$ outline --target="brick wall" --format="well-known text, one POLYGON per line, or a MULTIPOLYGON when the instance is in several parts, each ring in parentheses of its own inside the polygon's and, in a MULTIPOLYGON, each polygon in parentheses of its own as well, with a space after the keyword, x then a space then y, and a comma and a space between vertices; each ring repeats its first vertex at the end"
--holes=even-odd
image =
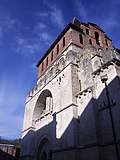
POLYGON ((38 78, 45 73, 45 72, 51 65, 66 49, 71 43, 76 45, 82 48, 84 48, 87 44, 91 44, 92 45, 98 49, 100 48, 104 50, 107 50, 107 48, 112 46, 112 41, 105 35, 103 30, 98 26, 94 24, 90 23, 85 24, 78 21, 77 24, 74 21, 74 27, 76 24, 77 28, 75 30, 75 28, 73 29, 72 27, 67 30, 58 42, 53 48, 47 55, 39 65, 38 68, 38 78), (63 45, 64 41, 66 43, 63 45), (81 28, 82 30, 79 29, 81 28), (78 24, 79 22, 79 26, 78 24))
POLYGON ((64 52, 70 43, 72 39, 72 37, 71 32, 72 34, 71 29, 69 29, 65 34, 56 45, 48 55, 39 66, 38 71, 38 78, 45 72, 56 59, 64 52), (63 46, 63 39, 65 36, 65 46, 63 46), (59 44, 59 51, 57 54, 57 47, 59 44), (52 55, 53 53, 53 59, 51 59, 52 57, 51 58, 52 55), (42 70, 42 66, 44 64, 43 68, 42 70), (47 62, 47 58, 48 60, 48 65, 47 62))

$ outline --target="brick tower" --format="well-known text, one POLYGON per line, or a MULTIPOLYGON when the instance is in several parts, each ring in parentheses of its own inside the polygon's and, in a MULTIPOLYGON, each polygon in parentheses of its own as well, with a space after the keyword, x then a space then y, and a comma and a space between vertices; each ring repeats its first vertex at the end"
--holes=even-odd
POLYGON ((36 86, 29 93, 27 96, 25 109, 23 130, 22 135, 21 160, 99 160, 119 160, 120 142, 120 75, 120 50, 113 47, 112 41, 99 26, 93 23, 84 23, 74 18, 72 22, 68 24, 47 51, 37 64, 38 70, 38 77, 36 86))

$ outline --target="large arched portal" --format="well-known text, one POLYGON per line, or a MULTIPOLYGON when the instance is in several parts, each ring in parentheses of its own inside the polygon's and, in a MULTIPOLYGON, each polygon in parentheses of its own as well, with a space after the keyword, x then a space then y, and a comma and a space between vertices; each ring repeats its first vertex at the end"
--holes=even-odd
POLYGON ((37 160, 52 160, 52 154, 51 150, 52 148, 50 143, 47 138, 44 138, 41 142, 38 148, 37 155, 37 160))
POLYGON ((37 100, 33 114, 33 122, 35 122, 40 119, 41 116, 45 114, 50 112, 51 111, 52 111, 53 106, 52 102, 53 104, 52 96, 51 92, 48 90, 44 90, 40 95, 38 98, 38 100, 37 100))

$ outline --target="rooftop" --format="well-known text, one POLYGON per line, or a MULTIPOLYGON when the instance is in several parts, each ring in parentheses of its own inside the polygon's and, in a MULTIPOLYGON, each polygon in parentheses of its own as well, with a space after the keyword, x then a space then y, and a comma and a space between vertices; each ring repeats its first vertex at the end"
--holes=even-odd
MULTIPOLYGON (((83 25, 88 28, 90 28, 90 26, 92 26, 102 32, 105 33, 101 28, 101 26, 100 28, 97 24, 90 22, 87 23, 81 22, 76 18, 75 17, 72 21, 72 22, 69 23, 63 30, 53 43, 45 53, 43 56, 38 62, 36 66, 39 67, 39 66, 42 62, 52 50, 60 40, 70 28, 71 28, 83 34, 85 34, 83 31, 82 27, 80 26, 83 25)), ((106 34, 105 37, 111 41, 111 40, 106 34)))

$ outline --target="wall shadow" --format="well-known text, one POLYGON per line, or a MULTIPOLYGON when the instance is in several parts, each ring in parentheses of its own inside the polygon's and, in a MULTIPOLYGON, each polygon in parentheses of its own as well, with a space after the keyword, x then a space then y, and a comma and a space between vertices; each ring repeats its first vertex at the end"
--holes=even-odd
MULTIPOLYGON (((107 86, 109 93, 110 102, 110 106, 109 106, 107 97, 106 92, 106 88, 102 91, 97 100, 94 95, 89 99, 89 94, 93 94, 86 91, 86 94, 79 100, 80 104, 76 107, 77 113, 77 117, 76 115, 71 119, 69 124, 65 130, 58 139, 58 129, 61 133, 62 128, 63 127, 58 126, 57 119, 57 113, 54 113, 50 116, 53 116, 53 121, 36 131, 30 130, 22 140, 21 151, 21 160, 27 159, 32 160, 72 160, 89 160, 87 159, 96 160, 118 160, 116 152, 116 145, 120 154, 120 77, 115 77, 107 86), (113 134, 113 127, 111 121, 110 113, 108 108, 111 107, 112 114, 113 120, 116 137, 116 143, 115 138, 113 134), (88 102, 84 109, 81 108, 84 100, 87 96, 88 102)), ((61 120, 61 126, 66 122, 61 119, 61 120)), ((94 88, 91 89, 94 90, 94 88)), ((75 106, 72 107, 75 108, 75 106)), ((41 122, 42 124, 42 119, 41 122)))

